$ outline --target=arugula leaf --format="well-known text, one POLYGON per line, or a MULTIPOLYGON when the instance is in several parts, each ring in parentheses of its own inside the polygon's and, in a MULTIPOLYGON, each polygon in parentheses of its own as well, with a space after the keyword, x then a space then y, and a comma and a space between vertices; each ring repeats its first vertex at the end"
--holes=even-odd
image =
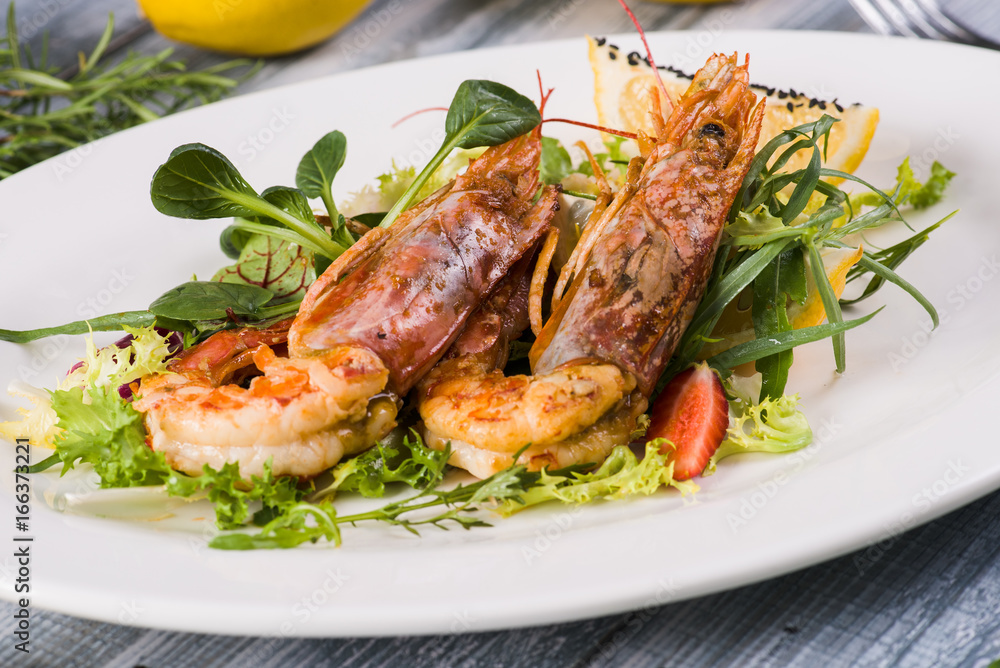
POLYGON ((531 100, 502 84, 483 80, 465 80, 459 87, 449 108, 445 124, 446 137, 441 147, 398 200, 387 213, 380 226, 386 227, 392 224, 402 211, 409 207, 424 184, 454 148, 468 149, 502 144, 535 128, 541 121, 540 113, 531 100))
POLYGON ((709 359, 708 363, 714 368, 725 374, 731 369, 742 364, 753 361, 811 342, 827 338, 854 328, 867 322, 882 310, 881 308, 867 315, 853 320, 817 325, 775 334, 767 339, 756 339, 733 347, 709 359))
POLYGON ((392 467, 395 473, 384 473, 385 458, 374 456, 360 461, 356 467, 342 465, 340 478, 343 482, 352 476, 359 490, 366 488, 374 495, 378 495, 381 483, 402 477, 404 481, 420 485, 427 481, 427 486, 416 494, 373 510, 339 517, 333 505, 330 487, 319 492, 311 498, 324 497, 312 503, 304 502, 289 506, 266 522, 258 534, 230 534, 216 537, 209 543, 212 548, 241 550, 252 549, 291 548, 303 543, 323 539, 339 545, 341 540, 340 525, 374 521, 401 527, 415 534, 420 525, 433 525, 443 529, 453 523, 467 529, 478 526, 489 526, 475 514, 488 502, 502 503, 509 499, 520 499, 522 494, 539 480, 540 474, 527 472, 524 466, 513 465, 483 480, 446 490, 438 489, 450 448, 441 453, 427 449, 415 433, 405 447, 429 463, 423 466, 415 458, 416 466, 396 465, 392 467), (437 515, 422 512, 434 507, 444 507, 437 515), (420 511, 416 519, 411 519, 408 514, 420 511))
POLYGON ((210 541, 209 546, 216 549, 231 550, 272 549, 286 549, 293 548, 306 542, 315 542, 322 538, 339 546, 341 542, 340 522, 335 509, 328 498, 317 503, 302 502, 284 508, 282 513, 276 516, 256 534, 234 533, 217 536, 210 541))
MULTIPOLYGON (((791 248, 778 255, 753 281, 753 296, 752 317, 756 338, 767 339, 778 333, 789 331, 793 328, 787 316, 787 300, 805 301, 806 287, 805 269, 801 251, 797 248, 791 248)), ((793 360, 793 352, 787 349, 757 360, 756 368, 762 375, 761 401, 766 397, 777 397, 783 394, 793 360)))
MULTIPOLYGON (((893 271, 911 254, 928 240, 930 234, 955 215, 957 211, 946 216, 936 223, 902 241, 887 248, 874 252, 865 251, 865 258, 870 262, 880 265, 884 270, 893 271)), ((886 279, 877 272, 871 272, 874 274, 862 293, 857 298, 840 300, 842 305, 850 305, 861 301, 869 297, 881 288, 886 279)), ((871 271, 868 265, 859 263, 849 270, 847 276, 847 282, 851 282, 863 276, 871 271)))

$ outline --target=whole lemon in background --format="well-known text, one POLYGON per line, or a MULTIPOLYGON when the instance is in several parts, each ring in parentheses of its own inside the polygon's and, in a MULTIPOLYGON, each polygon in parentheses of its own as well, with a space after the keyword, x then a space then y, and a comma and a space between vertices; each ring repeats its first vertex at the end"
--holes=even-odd
POLYGON ((237 55, 262 56, 286 54, 312 46, 328 38, 358 15, 371 0, 137 0, 140 7, 155 29, 168 38, 198 47, 237 55))

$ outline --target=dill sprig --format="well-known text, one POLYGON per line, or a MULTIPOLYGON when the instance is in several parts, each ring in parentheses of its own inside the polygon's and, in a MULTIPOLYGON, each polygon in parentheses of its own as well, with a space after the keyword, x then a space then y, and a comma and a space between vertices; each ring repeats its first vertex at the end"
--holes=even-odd
POLYGON ((112 133, 191 107, 220 99, 242 80, 257 71, 251 60, 233 60, 198 71, 188 71, 183 61, 172 59, 173 49, 165 49, 154 55, 129 53, 116 64, 102 62, 114 30, 113 14, 109 16, 105 30, 89 56, 81 53, 73 74, 60 78, 57 69, 48 63, 48 34, 44 35, 40 54, 36 56, 27 45, 20 42, 15 21, 14 2, 8 8, 6 43, 0 42, 0 180, 36 163, 112 133), (227 75, 241 68, 246 70, 238 79, 227 75))

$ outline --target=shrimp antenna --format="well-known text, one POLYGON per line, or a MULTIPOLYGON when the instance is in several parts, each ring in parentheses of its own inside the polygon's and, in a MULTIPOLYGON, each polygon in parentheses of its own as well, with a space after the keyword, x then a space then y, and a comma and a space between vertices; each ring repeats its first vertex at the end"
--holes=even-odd
POLYGON ((570 119, 560 118, 549 118, 542 121, 543 123, 550 122, 560 122, 579 126, 630 139, 636 140, 639 136, 635 133, 613 129, 598 125, 570 119))
POLYGON ((448 111, 448 108, 444 107, 432 107, 418 110, 404 116, 393 123, 390 127, 394 128, 406 121, 418 115, 432 111, 448 111))
POLYGON ((544 109, 549 98, 555 89, 550 87, 547 92, 545 90, 543 86, 540 70, 536 70, 536 75, 537 77, 541 101, 539 107, 539 112, 542 117, 544 117, 544 109))
POLYGON ((646 51, 647 59, 655 75, 657 81, 666 101, 672 110, 673 103, 669 94, 663 82, 658 68, 654 60, 643 29, 637 18, 624 0, 618 0, 620 4, 626 12, 632 21, 639 34, 646 51))

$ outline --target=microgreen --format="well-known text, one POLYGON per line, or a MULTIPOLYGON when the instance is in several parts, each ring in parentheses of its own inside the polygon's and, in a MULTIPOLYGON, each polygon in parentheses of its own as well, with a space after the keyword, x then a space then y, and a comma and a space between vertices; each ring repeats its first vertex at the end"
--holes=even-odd
POLYGON ((541 121, 540 113, 531 100, 504 85, 495 82, 480 80, 465 80, 459 87, 449 108, 445 124, 446 135, 441 147, 385 216, 379 226, 386 227, 392 224, 398 216, 412 204, 424 184, 455 147, 467 149, 501 144, 534 129, 541 121))
POLYGON ((154 207, 160 212, 180 218, 205 219, 236 217, 235 227, 254 233, 274 234, 332 259, 338 257, 346 248, 330 238, 329 234, 317 223, 304 194, 299 190, 281 187, 271 188, 258 195, 229 160, 215 149, 199 143, 181 145, 172 151, 166 162, 157 169, 151 184, 151 197, 154 207), (279 235, 266 227, 278 223, 288 229, 279 235))

